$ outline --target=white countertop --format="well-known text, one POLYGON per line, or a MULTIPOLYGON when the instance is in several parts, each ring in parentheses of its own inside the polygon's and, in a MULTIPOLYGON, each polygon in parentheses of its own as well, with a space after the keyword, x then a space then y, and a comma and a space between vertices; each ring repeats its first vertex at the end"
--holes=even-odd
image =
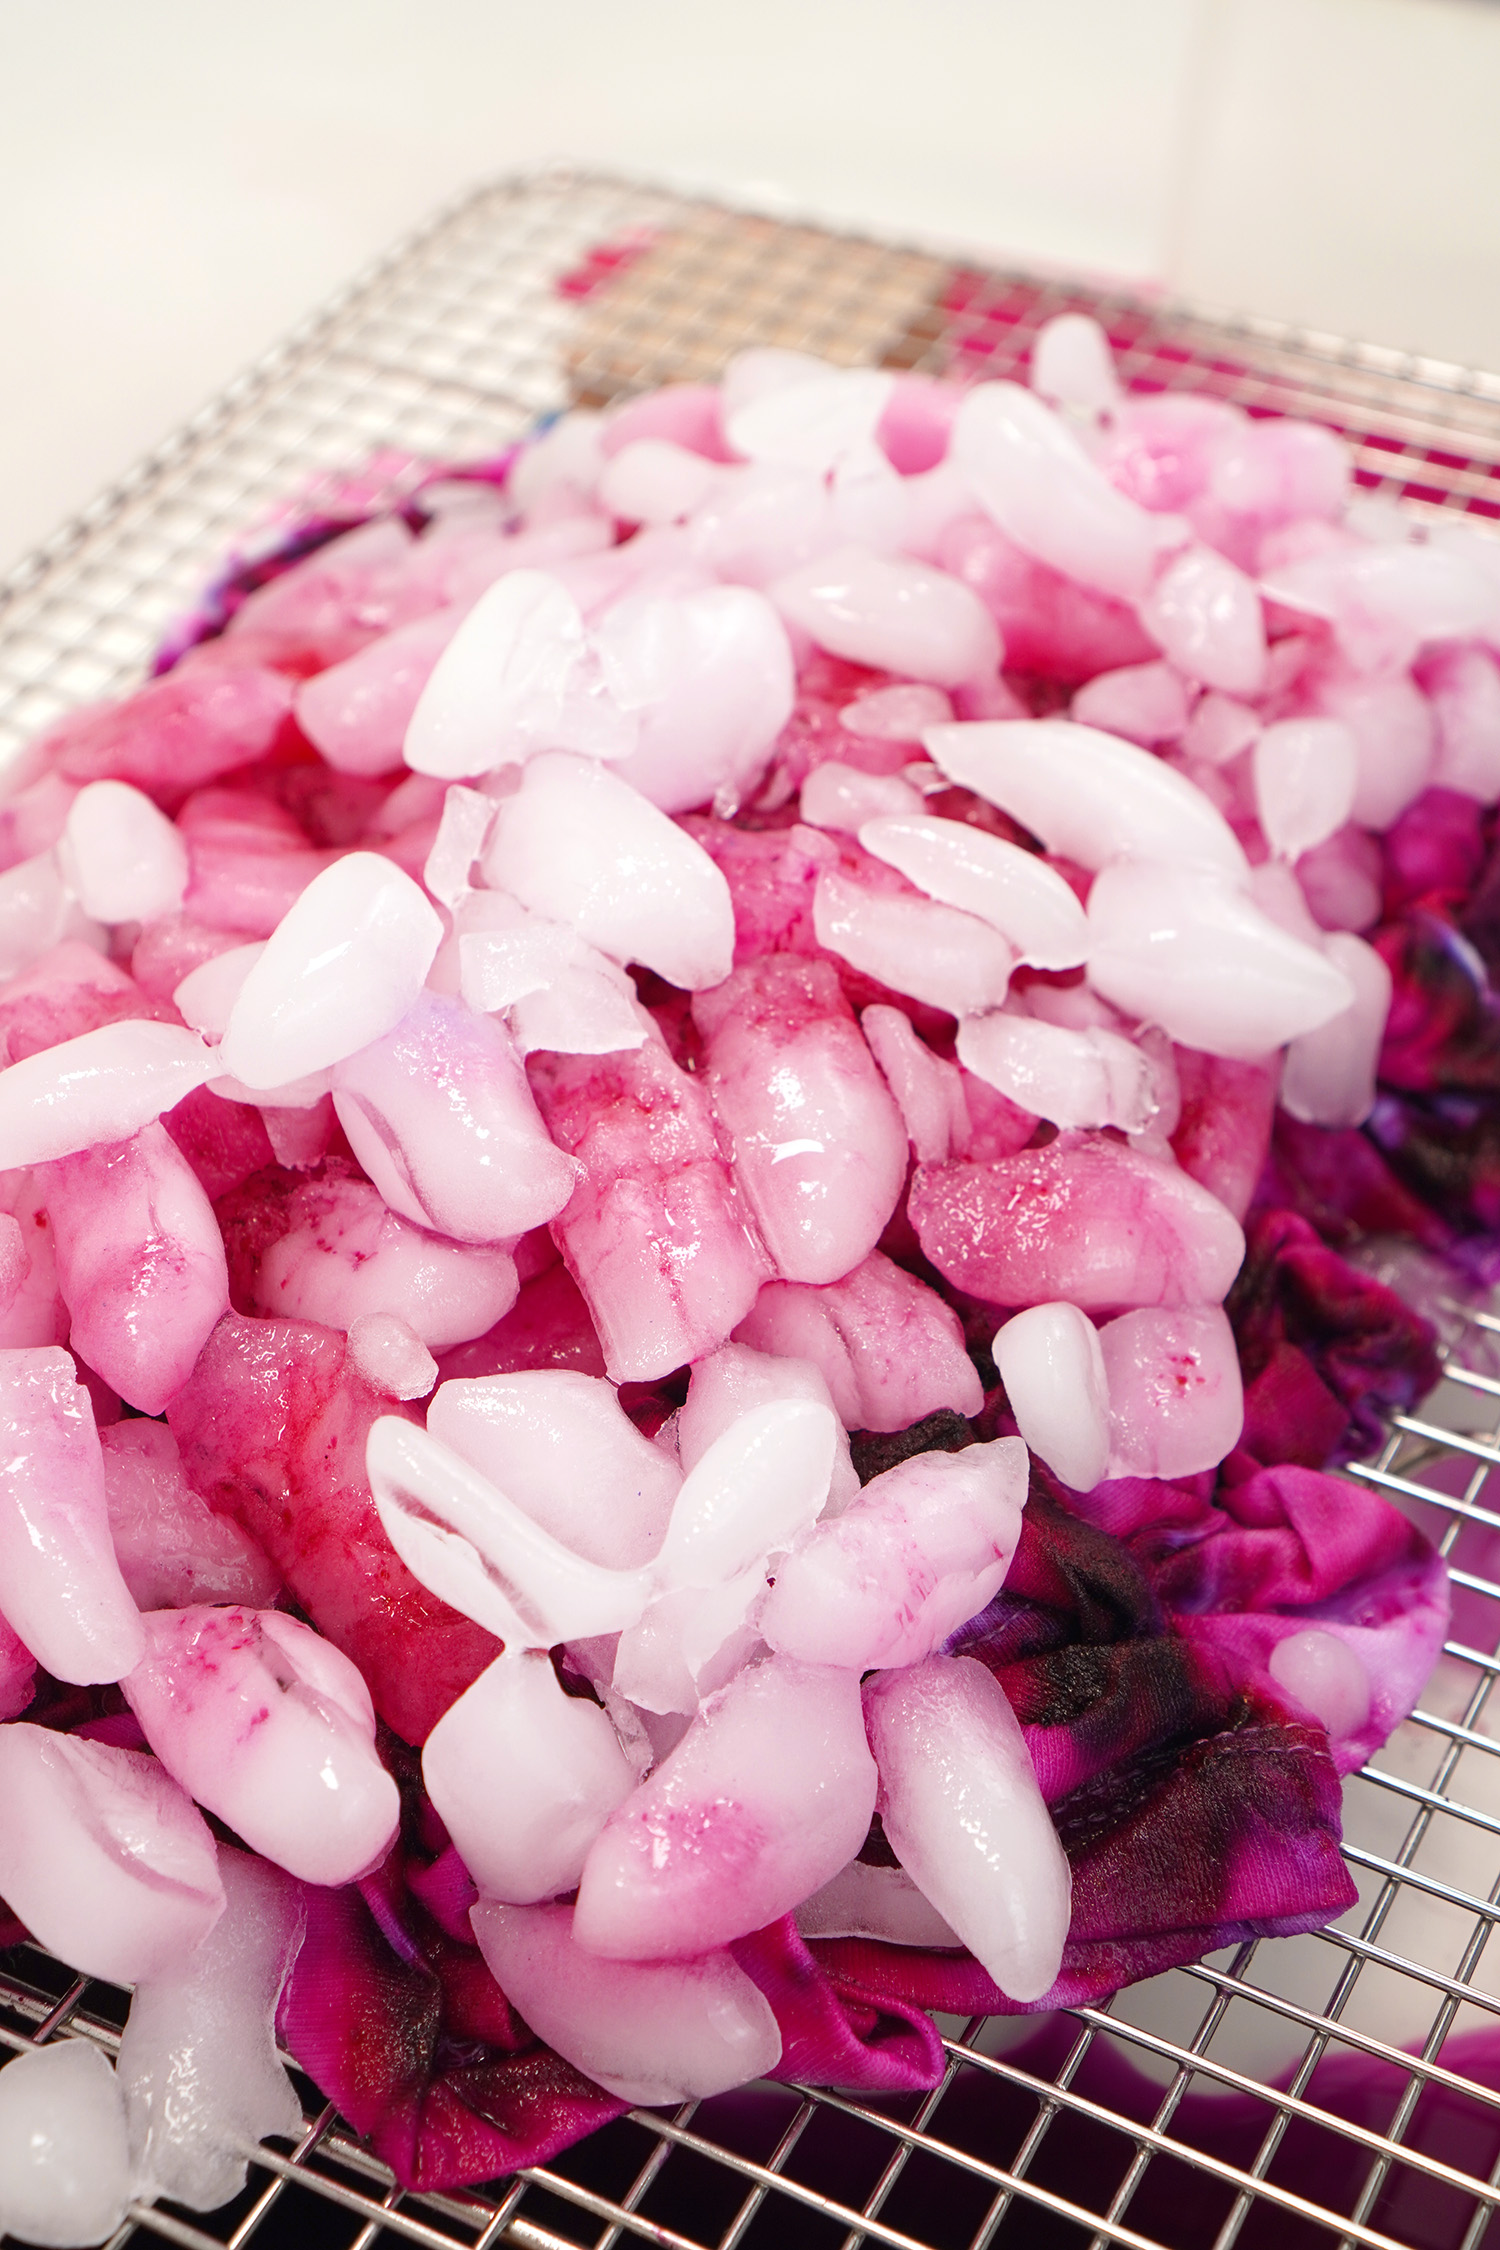
POLYGON ((0 241, 0 570, 434 204, 477 179, 563 155, 688 183, 779 195, 804 210, 1137 281, 1469 363, 1500 367, 1500 8, 1480 0, 936 0, 764 0, 734 8, 675 0, 560 0, 526 11, 504 0, 266 0, 244 13, 184 0, 5 0, 0 31, 0 241))

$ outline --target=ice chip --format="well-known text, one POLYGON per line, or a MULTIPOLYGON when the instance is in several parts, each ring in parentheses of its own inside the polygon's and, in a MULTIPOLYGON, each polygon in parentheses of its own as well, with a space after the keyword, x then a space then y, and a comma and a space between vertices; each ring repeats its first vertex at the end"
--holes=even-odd
POLYGON ((482 1900, 471 1912, 472 1927, 490 1971, 537 2034, 588 2077, 625 2100, 650 2106, 712 2096, 770 2072, 782 2056, 781 2033, 765 1996, 725 1950, 707 1951, 692 1959, 660 1962, 604 1961, 581 1949, 573 1932, 574 1911, 565 1905, 519 1908, 482 1900))
POLYGON ((1094 420, 1109 415, 1119 403, 1122 395, 1107 334, 1095 319, 1079 312, 1054 315, 1039 326, 1031 347, 1030 380, 1032 389, 1051 406, 1082 419, 1094 420))
POLYGON ((87 784, 72 802, 59 848, 59 868, 85 914, 102 923, 145 922, 174 911, 181 903, 188 879, 188 853, 180 833, 144 792, 123 781, 103 780, 87 784))
POLYGON ((345 1059, 393 1029, 416 1001, 443 935, 440 917, 414 880, 382 855, 357 851, 329 866, 307 886, 277 927, 234 1002, 219 1051, 220 1067, 252 1088, 271 1089, 345 1059))
POLYGON ((168 1970, 206 1936, 225 1908, 214 1840, 200 1813, 159 1760, 19 1721, 0 1728, 0 1798, 7 1816, 0 1826, 0 1894, 37 1941, 81 1973, 128 1985, 168 1970))
POLYGON ((607 1817, 630 1795, 637 1779, 605 1712, 594 1701, 564 1693, 545 1652, 523 1652, 501 1656, 448 1710, 427 1738, 422 1763, 424 1786, 482 1895, 522 1905, 543 1901, 575 1888, 587 1856, 607 1817))
POLYGON ((824 555, 773 581, 768 593, 784 615, 830 653, 856 663, 879 666, 940 688, 956 688, 994 675, 1003 652, 993 618, 974 592, 957 578, 911 559, 879 556, 850 545, 824 555))
POLYGON ((1173 557, 1140 606, 1141 620, 1178 671, 1206 686, 1239 698, 1257 695, 1265 682, 1266 640, 1260 595, 1253 581, 1209 546, 1197 546, 1173 557))
POLYGON ((1154 1076, 1148 1056, 1135 1043, 1109 1030, 1092 1027, 1074 1030, 1023 1015, 997 1011, 965 1018, 958 1029, 957 1051, 960 1064, 1025 1110, 1062 1127, 1116 1127, 1133 1134, 1144 1130, 1155 1112, 1154 1076))
POLYGON ((733 954, 733 913, 726 880, 700 845, 619 776, 597 764, 565 752, 549 752, 530 761, 519 792, 503 803, 485 861, 485 880, 509 891, 534 912, 572 926, 589 943, 621 963, 639 961, 681 987, 694 990, 723 981, 733 954))
POLYGON ((1066 880, 1039 855, 967 823, 918 812, 866 819, 857 830, 861 845, 938 901, 979 917, 1000 931, 1025 963, 1050 971, 1076 967, 1087 955, 1087 927, 1082 906, 1066 880))
POLYGON ((221 1068, 213 1050, 193 1031, 168 1023, 127 1019, 103 1025, 21 1059, 0 1072, 0 1168, 15 1169, 74 1154, 99 1144, 123 1141, 179 1103, 221 1068))
POLYGON ((865 1691, 867 1725, 880 1776, 879 1808, 886 1835, 901 1865, 1008 1997, 1023 2004, 1039 2000, 1057 1978, 1069 1925, 1072 1876, 1037 1782, 1020 1726, 995 1676, 974 1658, 934 1656, 921 1665, 876 1675, 865 1691))
POLYGON ((354 1663, 306 1625, 279 1612, 233 1605, 153 1612, 146 1615, 147 1654, 122 1685, 162 1768, 263 1857, 308 1882, 329 1885, 352 1881, 379 1864, 395 1835, 399 1810, 396 1787, 374 1750, 375 1718, 366 1684, 354 1663))
POLYGON ((996 1366, 1020 1432, 1028 1447, 1072 1490, 1089 1493, 1105 1473, 1110 1451, 1109 1400, 1105 1366, 1096 1329, 1076 1305, 1061 1301, 1034 1305, 1017 1313, 999 1329, 992 1348, 996 1366))
POLYGON ((1040 837, 1048 849, 1095 870, 1124 855, 1214 867, 1233 877, 1245 874, 1245 856, 1223 815, 1192 782, 1137 745, 1067 720, 969 722, 929 729, 923 737, 929 754, 952 781, 988 799, 1040 837))
POLYGON ((295 2140, 303 2129, 302 2107, 276 2051, 275 2016, 280 1994, 302 1940, 306 1914, 296 1884, 266 1861, 226 1847, 218 1855, 227 1908, 204 1942, 136 1988, 118 2055, 118 2080, 125 2097, 133 2153, 145 2190, 200 2211, 215 2210, 243 2189, 248 2172, 244 2145, 275 2135, 295 2140))
POLYGON ((134 2184, 122 2091, 106 2058, 87 2038, 66 2036, 10 2059, 0 2076, 0 2235, 57 2250, 83 2250, 112 2236, 123 2222, 134 2184))
POLYGON ((740 1674, 707 1702, 675 1750, 612 1816, 589 1854, 580 1885, 573 1934, 585 1951, 612 1960, 652 1960, 708 1952, 788 1912, 851 1859, 866 1835, 875 1799, 875 1774, 860 1717, 858 1675, 772 1657, 740 1674))
POLYGON ((1291 718, 1269 725, 1255 742, 1252 759, 1257 816, 1271 849, 1293 862, 1341 829, 1351 816, 1357 784, 1358 764, 1354 738, 1348 727, 1335 719, 1291 718))
POLYGON ((1357 1652, 1338 1634, 1315 1628, 1278 1639, 1267 1661, 1272 1679, 1296 1702, 1312 1713, 1333 1737, 1358 1735, 1369 1721, 1372 1682, 1357 1652))
POLYGON ((959 1016, 997 1007, 1005 998, 1017 953, 992 925, 971 914, 918 896, 879 891, 828 867, 819 875, 814 898, 814 927, 820 944, 892 989, 959 1016))
POLYGON ((1343 1012, 1295 1039, 1289 1046, 1278 1099, 1292 1117, 1333 1128, 1358 1126, 1368 1118, 1375 1104, 1377 1067, 1392 998, 1392 973, 1378 951, 1353 933, 1335 932, 1324 941, 1327 957, 1346 976, 1355 998, 1343 1012))
POLYGON ((1352 985, 1338 964, 1273 923, 1254 902, 1212 869, 1139 861, 1121 861, 1098 875, 1089 896, 1088 915, 1093 941, 1087 972, 1090 983, 1118 1008, 1160 1026, 1183 1045, 1230 1058, 1253 1059, 1341 1014, 1352 1002, 1352 985))
POLYGON ((1016 546, 1084 586, 1127 602, 1140 601, 1150 585, 1161 548, 1161 526, 1143 507, 1110 484, 1070 430, 1040 399, 1010 381, 976 384, 961 404, 954 426, 952 453, 986 511, 1016 546))

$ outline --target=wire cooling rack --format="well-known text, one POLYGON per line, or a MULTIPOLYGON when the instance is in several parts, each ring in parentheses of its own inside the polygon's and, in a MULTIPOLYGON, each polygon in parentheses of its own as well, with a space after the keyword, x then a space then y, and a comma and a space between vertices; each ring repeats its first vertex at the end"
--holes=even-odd
MULTIPOLYGON (((307 2245, 615 2250, 636 2240, 682 2250, 937 2250, 1128 2245, 1134 2250, 1281 2250, 1331 2242, 1480 2250, 1500 2205, 1500 1947, 1487 1947, 1500 1901, 1500 1479, 1500 1318, 1454 1303, 1439 1398, 1395 1424, 1377 1461, 1351 1472, 1394 1496, 1449 1554, 1458 1598, 1454 1633, 1418 1713, 1346 1792, 1346 1847, 1360 1902, 1328 1932, 1241 1947, 1043 2024, 944 2020, 947 2074, 933 2093, 877 2103, 780 2085, 623 2119, 553 2162, 471 2194, 404 2195, 304 2081, 307 2127, 296 2145, 258 2149, 244 2196, 210 2219, 139 2204, 117 2238, 275 2250, 307 2245), (1475 2054, 1487 2036, 1498 2065, 1477 2083, 1475 2054)), ((1500 516, 1500 379, 1388 351, 1044 278, 560 168, 479 189, 399 247, 0 583, 0 766, 59 711, 129 684, 228 553, 252 553, 299 511, 357 509, 408 491, 423 460, 493 456, 544 413, 714 371, 742 344, 777 342, 845 360, 984 376, 1022 371, 1037 323, 1071 306, 1103 319, 1131 388, 1193 388, 1263 412, 1312 416, 1349 436, 1362 486, 1418 512, 1500 516)), ((24 1947, 0 1958, 0 2050, 69 2035, 114 2048, 127 1998, 24 1947)))

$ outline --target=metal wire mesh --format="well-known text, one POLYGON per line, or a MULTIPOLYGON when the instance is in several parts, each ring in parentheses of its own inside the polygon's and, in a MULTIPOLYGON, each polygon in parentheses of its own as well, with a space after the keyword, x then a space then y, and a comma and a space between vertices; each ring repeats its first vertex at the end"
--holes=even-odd
MULTIPOLYGON (((1458 1596, 1455 1630, 1419 1711, 1346 1792, 1347 1855, 1361 1900, 1332 1930, 1244 1946, 1041 2026, 999 2020, 946 2023, 947 2075, 931 2094, 875 2103, 781 2085, 619 2121, 563 2157, 472 2194, 403 2194, 304 2081, 307 2127, 295 2147, 258 2149, 245 2194, 210 2220, 137 2205, 116 2241, 151 2235, 190 2249, 317 2244, 614 2249, 632 2240, 695 2250, 1123 2244, 1146 2249, 1331 2240, 1479 2248, 1500 2203, 1500 2091, 1471 2075, 1475 2037, 1500 2038, 1500 1785, 1500 1441, 1500 1317, 1453 1305, 1444 1388, 1422 1417, 1399 1418, 1377 1460, 1352 1472, 1393 1496, 1449 1555, 1458 1596)), ((714 370, 741 344, 775 341, 846 360, 978 375, 1022 370, 1038 322, 1069 306, 1100 315, 1132 388, 1191 387, 1262 412, 1297 412, 1343 430, 1370 492, 1417 508, 1500 516, 1500 380, 1390 352, 1098 291, 680 197, 650 186, 559 169, 475 192, 391 254, 0 584, 0 764, 59 711, 127 684, 228 552, 249 550, 360 467, 369 500, 403 491, 412 461, 493 455, 544 412, 714 370)), ((26 1947, 0 1960, 0 2048, 72 2035, 114 2046, 127 1999, 26 1947)))

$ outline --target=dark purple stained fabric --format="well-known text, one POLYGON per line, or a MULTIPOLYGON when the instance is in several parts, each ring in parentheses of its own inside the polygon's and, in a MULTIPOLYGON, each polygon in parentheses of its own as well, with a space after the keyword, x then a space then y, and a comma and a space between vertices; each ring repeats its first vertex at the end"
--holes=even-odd
POLYGON ((1434 1329, 1385 1286, 1357 1270, 1321 1241, 1307 1219, 1285 1210, 1261 1212, 1248 1226, 1246 1259, 1225 1303, 1235 1334, 1246 1393, 1242 1449, 1266 1466, 1289 1461, 1317 1468, 1370 1451, 1378 1444, 1386 1414, 1412 1408, 1439 1380, 1434 1329))
MULTIPOLYGON (((1339 1772, 1362 1757, 1414 1701, 1446 1616, 1442 1567, 1418 1533, 1380 1497, 1302 1467, 1260 1468, 1243 1456, 1221 1480, 1117 1480, 1065 1505, 1039 1474, 1006 1588, 950 1645, 989 1664, 1015 1706, 1074 1873, 1074 1917, 1061 1976, 1040 2009, 1090 2001, 1237 1939, 1315 1929, 1353 1903, 1354 1888, 1339 1856, 1339 1772), (1378 1678, 1374 1720, 1356 1741, 1336 1743, 1284 1698, 1265 1669, 1276 1639, 1314 1622, 1351 1642, 1378 1678)), ((357 1889, 310 1893, 310 1933, 281 2006, 282 2035, 299 2061, 405 2182, 428 2186, 476 2179, 552 2153, 623 2108, 535 2043, 489 1976, 467 1930, 474 1888, 416 1784, 416 1760, 388 1744, 405 1787, 407 1843, 357 1889)), ((967 1955, 927 1953, 861 1940, 803 1941, 789 1918, 733 1948, 776 2012, 785 2048, 777 2076, 882 2094, 936 2084, 943 2057, 925 2009, 1011 2011, 1011 2004, 967 1955)), ((889 1856, 877 1827, 865 1856, 889 1856)))

